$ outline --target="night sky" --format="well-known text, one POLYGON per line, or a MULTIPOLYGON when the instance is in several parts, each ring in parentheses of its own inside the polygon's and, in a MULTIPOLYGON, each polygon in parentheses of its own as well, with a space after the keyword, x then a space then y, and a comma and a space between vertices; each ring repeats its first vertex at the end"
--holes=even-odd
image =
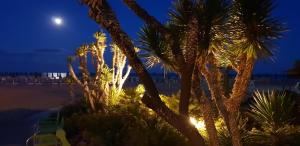
MULTIPOLYGON (((0 8, 0 72, 66 72, 66 60, 67 56, 72 55, 77 47, 84 43, 88 43, 94 40, 92 36, 95 31, 101 30, 100 28, 93 20, 89 18, 87 8, 79 3, 78 0, 7 0, 1 1, 0 8), (52 20, 53 17, 61 17, 64 23, 60 26, 55 25, 52 20)), ((276 0, 277 7, 273 15, 278 17, 285 23, 289 30, 277 44, 278 48, 274 57, 274 62, 269 60, 259 60, 255 68, 255 73, 282 73, 293 65, 293 63, 296 59, 300 59, 300 7, 299 9, 300 1, 284 0, 276 0)), ((120 21, 122 26, 127 33, 135 40, 137 39, 137 32, 144 23, 137 17, 119 0, 109 0, 120 21)), ((153 15, 161 21, 166 21, 167 16, 167 12, 170 7, 170 0, 139 0, 138 2, 153 15)))

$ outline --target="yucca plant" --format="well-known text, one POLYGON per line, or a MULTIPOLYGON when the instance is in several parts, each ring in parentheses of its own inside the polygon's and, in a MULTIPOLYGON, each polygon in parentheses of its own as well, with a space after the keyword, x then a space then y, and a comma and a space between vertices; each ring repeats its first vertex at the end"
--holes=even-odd
POLYGON ((250 106, 251 110, 250 112, 252 116, 259 124, 270 127, 274 129, 278 129, 278 128, 290 123, 293 119, 293 111, 295 107, 295 103, 291 97, 287 96, 286 92, 284 91, 272 91, 262 92, 256 91, 254 94, 254 103, 250 106))
POLYGON ((291 142, 297 142, 291 139, 295 138, 295 136, 299 135, 299 126, 295 126, 290 123, 294 120, 294 116, 295 103, 291 96, 290 96, 284 91, 272 91, 262 92, 256 91, 254 95, 254 103, 250 105, 250 114, 259 125, 259 129, 252 129, 251 133, 253 141, 263 145, 270 145, 274 146, 287 144, 291 144, 291 142))

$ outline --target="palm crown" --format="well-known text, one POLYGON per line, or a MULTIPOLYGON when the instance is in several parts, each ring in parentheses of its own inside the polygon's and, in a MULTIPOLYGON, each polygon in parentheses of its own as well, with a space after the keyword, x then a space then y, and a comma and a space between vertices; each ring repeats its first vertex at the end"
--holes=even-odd
MULTIPOLYGON (((230 66, 231 63, 230 58, 237 58, 242 55, 253 58, 264 57, 272 55, 273 41, 281 37, 281 32, 285 30, 276 18, 271 17, 271 15, 274 5, 272 0, 235 0, 231 2, 224 0, 194 1, 190 0, 179 0, 174 3, 170 12, 169 13, 169 20, 165 25, 171 33, 173 37, 177 42, 183 52, 190 51, 185 49, 185 39, 188 27, 189 20, 194 14, 198 20, 199 38, 199 45, 197 49, 200 52, 204 52, 204 57, 208 53, 212 53, 221 66, 230 66)), ((160 62, 166 69, 176 70, 176 64, 172 52, 159 32, 150 26, 147 25, 142 28, 140 34, 139 32, 141 48, 146 51, 148 55, 144 54, 142 55, 148 57, 148 65, 151 67, 160 62)))

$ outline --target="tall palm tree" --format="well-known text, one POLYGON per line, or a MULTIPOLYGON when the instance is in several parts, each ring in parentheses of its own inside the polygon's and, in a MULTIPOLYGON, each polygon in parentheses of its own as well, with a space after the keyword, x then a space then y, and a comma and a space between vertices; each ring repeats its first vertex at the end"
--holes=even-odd
POLYGON ((231 26, 232 30, 230 34, 233 44, 232 43, 233 50, 238 60, 236 66, 236 70, 237 74, 235 78, 235 82, 229 99, 228 99, 226 107, 229 113, 229 124, 233 138, 234 145, 242 145, 238 140, 240 138, 238 129, 234 128, 237 124, 235 118, 240 105, 246 94, 247 89, 255 62, 259 57, 267 57, 272 55, 273 44, 276 39, 280 38, 283 30, 284 30, 279 20, 271 16, 274 8, 274 0, 234 0, 230 17, 229 22, 231 26))
MULTIPOLYGON (((176 114, 165 105, 160 98, 156 87, 154 83, 146 69, 138 57, 135 51, 134 46, 132 42, 128 36, 121 28, 119 22, 111 8, 109 4, 106 0, 83 0, 81 1, 89 7, 89 13, 92 18, 104 28, 109 32, 113 40, 127 57, 130 64, 140 78, 144 85, 146 89, 146 93, 142 99, 143 103, 145 103, 148 107, 152 109, 160 116, 173 126, 189 139, 190 145, 194 146, 205 145, 203 137, 199 134, 196 128, 192 126, 189 122, 189 118, 185 116, 176 114)), ((143 18, 147 18, 146 21, 154 27, 156 27, 163 35, 165 39, 171 42, 175 42, 171 39, 170 35, 165 27, 160 24, 156 19, 152 17, 133 0, 124 0, 125 4, 126 2, 130 8, 143 18)), ((173 52, 176 52, 177 50, 175 43, 170 43, 173 47, 173 52)), ((178 61, 183 59, 180 54, 176 54, 178 61)))
MULTIPOLYGON (((205 69, 202 62, 198 62, 199 69, 206 78, 211 92, 216 104, 224 118, 231 134, 234 145, 241 145, 239 131, 236 119, 236 113, 238 113, 239 107, 246 93, 251 76, 255 61, 261 57, 266 57, 272 55, 272 45, 273 41, 279 38, 281 33, 284 29, 277 19, 273 18, 271 14, 274 7, 272 0, 236 0, 232 2, 230 14, 227 20, 224 9, 219 1, 207 1, 205 9, 198 9, 197 13, 202 23, 199 32, 205 32, 200 34, 201 39, 200 48, 208 51, 206 55, 201 55, 202 61, 207 60, 205 64, 209 64, 210 68, 205 69), (221 67, 232 67, 237 73, 233 87, 230 95, 226 97, 220 83, 222 74, 218 68, 221 67), (225 28, 220 25, 225 24, 225 28), (226 23, 224 24, 224 18, 226 23)), ((151 57, 150 64, 161 62, 165 67, 178 71, 175 63, 171 61, 177 61, 171 58, 175 56, 170 55, 170 51, 162 45, 159 49, 154 43, 163 44, 163 41, 159 40, 155 41, 156 36, 145 33, 146 31, 151 32, 151 28, 143 28, 144 33, 141 37, 143 43, 149 51, 151 57)), ((184 3, 187 1, 178 1, 177 5, 175 5, 175 9, 170 14, 171 17, 170 22, 167 26, 173 28, 172 30, 177 30, 173 33, 179 37, 176 41, 184 42, 185 32, 187 32, 188 21, 192 12, 190 7, 184 3)), ((183 52, 187 52, 185 49, 183 52)))
POLYGON ((170 13, 171 17, 170 23, 163 25, 137 4, 135 0, 123 0, 125 4, 149 26, 149 33, 153 35, 153 38, 160 37, 160 41, 154 40, 155 46, 148 42, 149 48, 145 47, 152 53, 163 63, 168 63, 168 67, 178 72, 181 76, 181 82, 182 86, 180 104, 180 115, 173 113, 160 99, 156 88, 148 73, 140 60, 138 59, 132 42, 124 31, 120 27, 119 23, 114 13, 106 0, 83 0, 84 3, 89 6, 90 16, 97 22, 107 29, 116 43, 128 58, 131 65, 143 82, 148 93, 144 96, 143 101, 147 106, 151 108, 181 132, 191 141, 192 145, 203 145, 203 139, 187 122, 189 99, 191 95, 192 84, 191 80, 196 66, 201 74, 205 76, 212 94, 211 94, 220 112, 223 116, 231 135, 234 146, 238 146, 242 145, 236 119, 236 114, 245 95, 255 61, 258 57, 270 54, 269 47, 273 40, 278 38, 282 29, 277 20, 271 17, 271 12, 273 9, 273 0, 233 0, 231 10, 230 16, 227 20, 223 1, 219 0, 199 1, 201 0, 178 0, 178 5, 177 9, 183 11, 174 11, 170 13), (225 66, 229 66, 237 72, 234 85, 229 96, 225 96, 223 88, 221 84, 222 73, 220 71, 220 58, 224 60, 225 66), (219 30, 225 30, 220 26, 226 26, 226 31, 223 32, 219 30), (224 19, 229 21, 224 24, 224 19))
MULTIPOLYGON (((228 5, 227 1, 219 0, 201 1, 180 0, 182 1, 177 1, 173 4, 173 8, 169 13, 169 21, 164 26, 169 29, 173 37, 176 41, 186 61, 194 64, 194 67, 202 67, 203 63, 199 59, 204 61, 210 49, 210 44, 217 44, 218 40, 216 36, 220 34, 221 28, 225 21, 227 12, 228 5), (190 60, 191 54, 196 54, 192 61, 190 60)), ((155 64, 162 64, 166 69, 171 70, 177 73, 181 76, 181 80, 184 80, 184 75, 186 75, 186 69, 182 71, 179 63, 177 62, 175 54, 172 54, 171 48, 168 48, 167 42, 161 39, 161 34, 154 28, 148 25, 143 27, 140 36, 141 47, 148 52, 148 62, 149 66, 153 66, 155 64)), ((219 145, 216 131, 214 123, 210 99, 204 98, 205 99, 200 99, 203 110, 208 114, 205 114, 208 133, 210 138, 211 145, 219 145)), ((188 72, 193 72, 193 78, 188 79, 195 84, 193 88, 196 90, 199 81, 200 83, 199 71, 192 70, 188 72)), ((181 82, 181 86, 185 87, 186 86, 185 82, 181 82)), ((180 97, 187 99, 187 105, 189 98, 182 96, 180 97)), ((188 106, 182 106, 187 108, 188 106)))

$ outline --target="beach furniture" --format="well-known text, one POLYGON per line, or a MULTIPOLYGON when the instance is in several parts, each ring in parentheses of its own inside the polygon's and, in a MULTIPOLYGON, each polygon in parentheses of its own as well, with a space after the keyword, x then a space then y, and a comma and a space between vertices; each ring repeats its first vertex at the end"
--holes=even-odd
POLYGON ((58 113, 56 117, 47 117, 49 118, 39 120, 37 124, 36 125, 35 133, 29 138, 28 138, 26 142, 26 146, 71 146, 66 138, 65 130, 64 132, 63 127, 63 123, 64 123, 62 118, 60 118, 59 113, 58 113))
POLYGON ((56 136, 57 135, 51 134, 35 134, 29 138, 26 143, 26 146, 30 146, 32 145, 33 146, 62 146, 59 140, 56 136), (30 145, 29 144, 30 141, 32 141, 32 144, 30 145))

